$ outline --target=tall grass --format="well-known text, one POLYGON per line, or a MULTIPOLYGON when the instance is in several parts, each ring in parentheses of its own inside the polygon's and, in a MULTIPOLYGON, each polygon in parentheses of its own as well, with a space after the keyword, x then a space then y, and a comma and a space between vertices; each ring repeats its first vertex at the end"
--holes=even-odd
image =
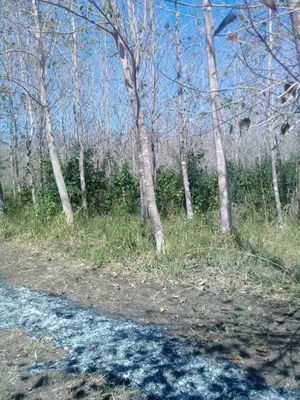
POLYGON ((22 209, 0 218, 0 236, 10 237, 35 244, 35 245, 51 251, 55 250, 71 257, 82 260, 99 267, 106 266, 113 268, 128 266, 135 270, 161 271, 176 279, 189 273, 190 267, 202 269, 209 267, 218 268, 235 277, 289 292, 293 296, 300 296, 300 226, 298 222, 287 221, 284 231, 279 231, 274 223, 268 222, 253 214, 246 213, 241 210, 235 210, 234 217, 236 232, 231 236, 220 235, 218 229, 218 215, 214 212, 209 212, 204 215, 199 214, 191 221, 187 221, 183 214, 174 214, 163 220, 167 242, 166 252, 161 256, 156 256, 151 233, 149 226, 142 224, 139 216, 116 211, 109 214, 92 217, 88 220, 76 215, 75 224, 72 228, 65 225, 63 216, 59 215, 43 218, 29 206, 22 209))

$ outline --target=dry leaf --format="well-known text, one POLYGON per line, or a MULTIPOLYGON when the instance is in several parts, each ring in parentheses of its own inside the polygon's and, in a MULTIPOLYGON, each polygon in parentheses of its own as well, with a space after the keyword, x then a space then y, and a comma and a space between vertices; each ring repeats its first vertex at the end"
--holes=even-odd
POLYGON ((267 353, 268 352, 267 348, 263 347, 260 347, 256 348, 256 351, 259 353, 267 353))
POLYGON ((277 8, 276 4, 274 0, 261 0, 262 4, 266 5, 269 8, 273 11, 275 12, 277 9, 277 8))
POLYGON ((237 41, 239 37, 239 33, 237 32, 229 32, 231 33, 227 33, 226 36, 226 40, 229 41, 233 42, 237 41))
POLYGON ((290 128, 290 124, 287 122, 285 123, 281 126, 281 134, 283 135, 287 134, 290 128))
POLYGON ((248 118, 243 118, 243 119, 239 121, 239 128, 242 129, 247 129, 245 130, 249 129, 249 128, 251 124, 251 120, 248 118))

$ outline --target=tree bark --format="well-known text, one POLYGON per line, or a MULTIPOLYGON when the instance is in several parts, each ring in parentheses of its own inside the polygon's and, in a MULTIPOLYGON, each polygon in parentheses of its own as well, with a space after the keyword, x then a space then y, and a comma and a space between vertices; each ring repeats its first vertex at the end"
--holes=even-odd
MULTIPOLYGON (((278 184, 277 165, 277 147, 276 136, 271 123, 271 127, 269 124, 268 131, 270 140, 271 152, 272 178, 272 182, 277 214, 277 224, 280 229, 283 229, 283 216, 281 203, 278 184)), ((268 115, 268 121, 272 118, 273 90, 271 87, 273 82, 272 62, 273 58, 271 53, 268 56, 268 79, 267 83, 269 88, 268 115)), ((273 43, 272 20, 272 13, 269 9, 269 46, 272 51, 273 49, 273 43)))
POLYGON ((179 17, 178 0, 175 1, 176 19, 176 31, 175 35, 176 51, 177 75, 178 88, 177 103, 178 122, 179 140, 179 148, 181 168, 185 196, 185 200, 186 212, 187 219, 193 219, 193 211, 190 188, 189 180, 188 175, 187 160, 186 151, 186 139, 184 129, 184 120, 183 107, 184 101, 183 82, 182 53, 180 34, 180 24, 179 17))
POLYGON ((0 214, 4 212, 4 198, 2 185, 0 180, 0 214))
MULTIPOLYGON (((143 201, 147 205, 146 209, 150 220, 155 240, 157 253, 160 254, 164 249, 164 235, 159 213, 157 208, 152 171, 153 169, 148 132, 146 128, 144 114, 141 108, 140 98, 138 86, 138 70, 136 60, 132 53, 130 56, 130 62, 127 56, 128 49, 123 39, 120 34, 120 28, 117 17, 114 17, 114 24, 115 28, 114 33, 114 37, 118 51, 124 75, 126 88, 129 95, 136 126, 137 130, 138 143, 138 147, 140 150, 141 159, 140 163, 142 176, 141 175, 144 197, 143 201)), ((116 7, 113 7, 111 11, 115 16, 116 7)))
POLYGON ((206 44, 208 68, 210 92, 212 107, 212 119, 216 156, 218 179, 220 206, 220 229, 222 233, 230 232, 232 228, 231 203, 226 159, 223 142, 222 138, 223 134, 220 97, 219 94, 219 83, 216 64, 215 51, 213 35, 212 13, 210 4, 208 0, 202 0, 206 34, 206 44))
POLYGON ((73 223, 73 213, 69 197, 63 176, 53 134, 46 85, 46 75, 45 54, 43 44, 41 18, 39 8, 38 6, 39 2, 38 0, 32 0, 35 29, 35 36, 37 41, 38 59, 38 76, 40 87, 40 100, 42 116, 42 127, 46 135, 50 158, 56 183, 65 215, 67 224, 72 225, 73 223))
MULTIPOLYGON (((9 80, 8 93, 9 110, 10 120, 10 135, 9 133, 10 141, 10 158, 12 174, 12 178, 13 192, 14 199, 16 199, 17 193, 19 193, 21 189, 20 183, 19 168, 18 142, 17 129, 16 113, 13 96, 13 90, 11 82, 9 80)), ((8 49, 7 66, 7 72, 9 77, 11 76, 13 67, 12 64, 11 55, 8 49)))
POLYGON ((33 205, 36 205, 36 193, 34 176, 32 164, 32 142, 34 131, 34 119, 33 112, 32 103, 31 99, 29 95, 25 95, 25 104, 27 116, 26 130, 25 134, 26 154, 26 163, 28 175, 29 182, 29 186, 31 190, 31 194, 32 200, 33 205))
POLYGON ((292 25, 293 32, 295 43, 297 54, 299 67, 300 69, 300 0, 289 0, 288 3, 288 7, 290 12, 290 16, 292 25))
POLYGON ((82 206, 84 211, 87 216, 88 210, 87 196, 85 176, 84 169, 84 143, 83 120, 81 105, 80 83, 78 66, 77 57, 77 43, 76 24, 74 15, 72 15, 72 27, 73 31, 72 36, 72 68, 73 74, 74 96, 74 113, 77 136, 79 144, 79 162, 80 182, 82 202, 82 206))
POLYGON ((156 50, 155 21, 155 8, 153 2, 149 0, 149 25, 151 45, 150 53, 151 55, 151 72, 150 76, 151 86, 151 100, 150 113, 151 135, 151 147, 153 166, 153 177, 155 183, 156 181, 157 163, 158 140, 156 123, 157 117, 157 93, 158 89, 157 84, 156 58, 157 48, 156 50))
POLYGON ((18 192, 19 193, 21 189, 20 184, 19 168, 18 147, 17 126, 15 114, 16 110, 14 108, 14 104, 13 100, 12 89, 10 85, 9 94, 9 102, 10 124, 10 157, 12 173, 13 195, 15 200, 18 192))
MULTIPOLYGON (((300 0, 288 0, 288 8, 289 8, 292 27, 297 55, 298 62, 299 66, 299 72, 300 70, 300 0)), ((300 219, 300 161, 299 159, 297 170, 297 184, 294 192, 292 197, 291 208, 291 213, 294 218, 300 219)))

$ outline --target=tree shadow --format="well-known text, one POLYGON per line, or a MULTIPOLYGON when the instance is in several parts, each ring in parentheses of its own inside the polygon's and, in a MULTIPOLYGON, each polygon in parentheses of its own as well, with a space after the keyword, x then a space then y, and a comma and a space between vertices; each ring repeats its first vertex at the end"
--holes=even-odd
MULTIPOLYGON (((52 296, 25 288, 10 288, 0 284, 0 328, 21 326, 27 329, 30 336, 37 339, 47 331, 54 338, 51 344, 69 350, 65 358, 54 361, 38 361, 29 369, 32 374, 41 374, 48 370, 62 370, 68 373, 97 373, 104 374, 108 383, 112 385, 122 385, 141 388, 142 394, 139 399, 209 400, 250 399, 295 400, 299 398, 300 390, 282 389, 268 386, 257 371, 243 368, 236 363, 223 357, 215 357, 222 354, 222 342, 215 348, 207 348, 205 342, 172 336, 165 327, 159 326, 138 324, 130 320, 114 318, 91 308, 83 308, 61 296, 52 296)), ((280 337, 274 336, 274 340, 280 341, 280 337)), ((249 343, 245 340, 245 346, 249 343)))

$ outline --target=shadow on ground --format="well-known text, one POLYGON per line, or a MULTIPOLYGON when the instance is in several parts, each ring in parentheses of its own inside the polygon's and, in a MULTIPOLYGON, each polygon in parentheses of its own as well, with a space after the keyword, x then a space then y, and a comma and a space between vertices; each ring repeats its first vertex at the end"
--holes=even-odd
MULTIPOLYGON (((281 400, 286 399, 295 400, 300 398, 300 389, 289 390, 267 386, 259 376, 229 360, 203 354, 203 347, 199 341, 195 342, 186 339, 170 336, 164 327, 158 326, 138 324, 129 320, 112 318, 94 309, 81 307, 61 296, 47 294, 24 288, 14 288, 0 284, 0 329, 25 328, 30 336, 36 340, 46 335, 51 338, 50 342, 53 346, 63 349, 66 353, 65 357, 55 360, 39 360, 32 364, 29 369, 31 374, 45 374, 49 371, 58 370, 71 374, 83 373, 93 374, 100 373, 105 375, 107 382, 113 385, 122 385, 141 388, 142 394, 137 398, 151 400, 157 399, 200 400, 281 400)), ((215 354, 222 348, 222 342, 219 348, 207 350, 215 354)), ((41 380, 40 385, 45 384, 45 380, 41 380)))

